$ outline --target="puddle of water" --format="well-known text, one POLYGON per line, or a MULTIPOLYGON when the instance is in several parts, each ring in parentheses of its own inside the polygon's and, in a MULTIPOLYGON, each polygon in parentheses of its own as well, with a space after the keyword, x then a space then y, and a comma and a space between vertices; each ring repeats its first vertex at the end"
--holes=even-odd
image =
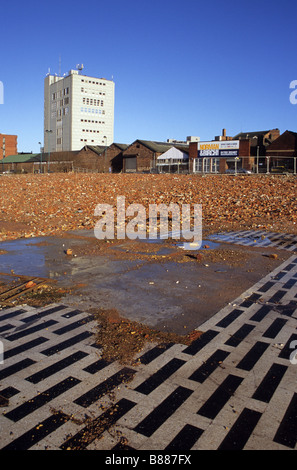
MULTIPOLYGON (((10 273, 12 269, 16 274, 25 274, 29 276, 38 276, 45 277, 45 256, 43 248, 35 245, 28 246, 28 239, 21 239, 10 241, 0 243, 1 248, 7 252, 1 255, 0 256, 0 271, 10 273)), ((35 239, 37 244, 41 239, 35 239)))
POLYGON ((16 274, 30 276, 53 278, 57 278, 67 271, 69 271, 69 261, 65 256, 64 250, 65 250, 64 241, 48 237, 39 237, 30 239, 19 239, 0 243, 1 250, 5 250, 4 254, 0 255, 0 272, 10 273, 12 271, 16 274))
MULTIPOLYGON (((98 257, 93 258, 89 257, 76 259, 65 256, 66 245, 74 243, 79 244, 84 244, 90 237, 94 235, 92 230, 76 230, 68 234, 78 235, 87 238, 77 239, 65 239, 57 237, 41 237, 12 240, 0 243, 0 249, 4 250, 4 254, 0 255, 0 272, 10 273, 12 269, 15 274, 31 276, 36 276, 59 279, 69 276, 76 275, 77 271, 92 270, 98 263, 98 257)), ((135 242, 154 243, 158 244, 158 250, 153 252, 152 254, 166 255, 177 249, 184 249, 184 243, 174 240, 165 243, 162 238, 152 239, 136 239, 135 242)), ((211 250, 219 247, 220 243, 207 240, 203 240, 200 249, 202 249, 207 246, 211 250)), ((126 251, 129 247, 129 243, 124 243, 115 247, 115 249, 126 251)), ((140 250, 131 252, 141 255, 148 255, 151 253, 140 250)), ((195 254, 195 244, 192 243, 191 249, 195 254)), ((120 261, 116 262, 120 265, 120 261)))
MULTIPOLYGON (((178 239, 173 238, 172 241, 172 248, 177 247, 185 249, 187 249, 195 251, 202 249, 206 246, 208 246, 208 249, 215 249, 219 247, 220 246, 220 242, 213 241, 209 240, 203 240, 200 242, 182 242, 178 239)), ((139 239, 136 241, 140 241, 146 243, 160 244, 164 243, 164 238, 159 237, 156 239, 139 239)), ((168 242, 168 240, 166 237, 166 241, 168 242)))
POLYGON ((182 249, 189 249, 195 252, 200 250, 203 249, 215 249, 219 248, 220 244, 220 242, 215 242, 208 240, 203 240, 200 246, 194 243, 186 243, 186 246, 184 246, 184 243, 177 243, 177 246, 182 249), (187 246, 190 245, 189 247, 187 246))
MULTIPOLYGON (((197 263, 146 263, 138 259, 134 260, 115 260, 103 255, 93 256, 70 257, 65 254, 67 247, 75 243, 82 244, 88 243, 89 231, 85 239, 50 237, 43 237, 14 240, 0 243, 0 249, 5 250, 6 254, 0 255, 0 272, 10 273, 12 269, 16 275, 37 276, 58 280, 60 286, 71 287, 78 285, 83 286, 78 290, 66 295, 62 302, 83 309, 92 307, 103 308, 116 308, 122 316, 154 326, 160 322, 187 315, 193 315, 193 322, 199 324, 198 318, 206 316, 207 309, 197 302, 197 290, 201 283, 205 289, 213 289, 213 279, 211 273, 197 263)), ((162 240, 158 240, 160 250, 157 252, 166 254, 178 249, 177 244, 165 244, 162 240)), ((207 245, 211 248, 217 247, 217 243, 204 240, 201 248, 207 245)), ((122 249, 126 250, 130 243, 123 243, 122 249)), ((218 290, 221 280, 217 280, 215 285, 218 290)))
MULTIPOLYGON (((172 249, 177 246, 184 249, 184 244, 186 244, 186 248, 190 250, 203 249, 204 245, 208 245, 209 249, 213 249, 217 248, 221 244, 218 242, 213 242, 210 240, 202 240, 201 244, 193 242, 181 242, 180 240, 182 233, 177 231, 178 232, 168 232, 168 235, 164 235, 160 234, 155 238, 149 236, 145 238, 137 238, 131 241, 153 244, 163 244, 167 241, 165 250, 169 250, 168 243, 172 243, 172 249)), ((71 234, 90 238, 95 237, 93 230, 87 230, 79 229, 68 233, 71 234)), ((116 247, 120 249, 124 244, 116 247)), ((144 254, 146 253, 138 252, 144 254)), ((123 239, 123 243, 125 242, 123 239)))
MULTIPOLYGON (((93 231, 78 231, 72 235, 68 232, 68 237, 42 237, 1 242, 0 249, 7 253, 0 255, 0 272, 10 273, 13 268, 16 275, 37 276, 58 280, 58 286, 67 287, 81 286, 63 297, 62 302, 66 305, 84 310, 91 308, 117 309, 120 315, 156 328, 166 329, 184 335, 201 324, 220 308, 235 298, 248 286, 253 285, 258 279, 258 274, 248 271, 245 265, 235 269, 224 263, 220 263, 207 267, 203 263, 189 262, 181 263, 164 260, 164 263, 152 263, 136 256, 137 260, 125 259, 115 259, 102 254, 71 257, 65 254, 67 247, 77 244, 88 244, 93 231)), ((156 243, 160 254, 181 249, 182 243, 178 241, 151 240, 147 239, 142 242, 156 243)), ((220 242, 204 239, 200 249, 210 250, 220 247, 220 242)), ((121 249, 126 249, 134 245, 123 242, 121 249)), ((136 249, 145 252, 145 245, 138 244, 136 249)), ((255 258, 256 268, 259 259, 255 258)), ((152 250, 154 255, 157 250, 152 250)), ((150 254, 150 250, 145 254, 150 254)))
POLYGON ((129 243, 125 243, 120 245, 115 246, 114 249, 124 252, 130 252, 137 255, 169 255, 177 249, 188 250, 193 252, 193 254, 197 253, 199 250, 208 249, 217 249, 221 245, 220 242, 215 242, 208 240, 203 240, 201 244, 193 243, 185 243, 178 241, 172 240, 172 243, 164 243, 164 240, 159 238, 157 239, 138 239, 134 241, 144 243, 153 244, 157 245, 157 250, 152 252, 137 250, 130 250, 129 243))

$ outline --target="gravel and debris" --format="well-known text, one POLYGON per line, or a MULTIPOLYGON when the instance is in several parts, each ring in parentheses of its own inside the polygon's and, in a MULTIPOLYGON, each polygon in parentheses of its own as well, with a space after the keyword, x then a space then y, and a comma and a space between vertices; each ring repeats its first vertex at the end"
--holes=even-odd
POLYGON ((150 204, 202 204, 203 222, 203 230, 209 232, 226 230, 253 229, 258 228, 282 232, 297 233, 297 204, 296 200, 297 179, 293 176, 279 176, 256 175, 249 176, 209 175, 204 177, 199 175, 91 174, 52 174, 36 175, 30 174, 1 176, 0 212, 0 241, 22 237, 32 237, 61 234, 67 231, 85 228, 93 229, 98 219, 94 214, 95 207, 99 204, 107 203, 116 208, 117 196, 124 196, 127 206, 133 203, 141 204, 147 209, 150 204))
POLYGON ((134 360, 135 355, 142 351, 147 342, 156 343, 161 348, 171 343, 176 343, 188 345, 194 340, 201 336, 201 332, 197 331, 193 331, 187 335, 183 336, 172 333, 163 332, 150 328, 146 325, 137 322, 133 322, 121 317, 116 309, 109 310, 99 309, 90 309, 90 313, 93 313, 98 323, 98 327, 96 335, 96 341, 101 350, 102 358, 108 361, 119 361, 120 363, 137 365, 137 361, 134 360))

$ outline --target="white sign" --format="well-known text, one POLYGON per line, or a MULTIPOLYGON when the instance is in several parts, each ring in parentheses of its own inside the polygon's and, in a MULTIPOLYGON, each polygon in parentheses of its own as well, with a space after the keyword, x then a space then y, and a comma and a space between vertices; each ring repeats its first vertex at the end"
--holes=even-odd
POLYGON ((214 150, 235 149, 239 149, 239 140, 230 141, 220 141, 200 142, 198 144, 198 151, 201 150, 214 150))

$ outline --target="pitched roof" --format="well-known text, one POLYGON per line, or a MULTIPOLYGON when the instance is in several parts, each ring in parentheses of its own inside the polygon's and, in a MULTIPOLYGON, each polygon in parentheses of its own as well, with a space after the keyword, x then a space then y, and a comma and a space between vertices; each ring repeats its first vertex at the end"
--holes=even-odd
POLYGON ((164 152, 171 148, 173 144, 169 144, 164 142, 151 141, 145 140, 139 140, 139 139, 136 141, 142 144, 151 150, 155 152, 164 152))
POLYGON ((84 147, 88 148, 92 150, 99 155, 100 155, 109 147, 105 146, 93 146, 87 145, 84 147))
POLYGON ((165 142, 154 141, 142 140, 136 140, 141 143, 150 149, 155 152, 162 153, 168 150, 173 147, 179 148, 183 148, 187 149, 189 145, 178 143, 180 144, 165 142))
POLYGON ((287 130, 288 131, 283 132, 285 133, 286 132, 293 135, 296 139, 297 137, 297 133, 296 132, 287 130))
MULTIPOLYGON (((86 147, 92 150, 99 155, 101 155, 104 151, 110 147, 111 146, 98 146, 100 145, 94 146, 87 145, 84 147, 86 147)), ((116 145, 120 150, 124 150, 129 146, 126 144, 118 143, 114 143, 110 145, 116 145)))
POLYGON ((25 154, 11 155, 6 157, 0 161, 0 163, 19 163, 30 162, 39 161, 40 159, 40 154, 33 154, 29 153, 31 154, 25 154))
POLYGON ((262 131, 258 131, 242 132, 238 134, 233 137, 233 140, 237 140, 239 138, 245 139, 252 138, 255 136, 265 135, 271 131, 269 130, 266 130, 262 131))
POLYGON ((161 154, 165 152, 173 147, 181 149, 184 152, 188 152, 189 148, 188 144, 174 143, 165 142, 153 141, 137 139, 133 143, 126 147, 130 147, 136 143, 139 143, 143 145, 152 151, 156 153, 160 153, 161 154))
POLYGON ((118 143, 113 143, 113 145, 117 146, 119 149, 124 150, 128 147, 128 144, 118 143))
POLYGON ((267 148, 267 152, 280 150, 282 148, 287 150, 291 149, 292 150, 296 150, 297 146, 297 132, 287 130, 284 132, 272 142, 270 144, 267 148), (279 147, 282 146, 284 147, 279 147))

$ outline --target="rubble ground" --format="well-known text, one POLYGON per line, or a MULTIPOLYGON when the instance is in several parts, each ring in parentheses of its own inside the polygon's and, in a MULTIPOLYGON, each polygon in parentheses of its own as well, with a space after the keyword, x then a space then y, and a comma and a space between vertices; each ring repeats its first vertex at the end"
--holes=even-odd
POLYGON ((198 338, 202 333, 198 331, 193 331, 185 336, 172 333, 158 331, 138 322, 134 322, 121 317, 116 309, 107 310, 101 309, 90 309, 90 313, 93 313, 98 322, 98 328, 96 334, 96 340, 102 351, 102 358, 111 362, 116 360, 125 364, 133 362, 136 366, 138 361, 134 361, 134 357, 142 350, 147 342, 157 343, 160 348, 165 347, 166 344, 177 343, 188 345, 194 340, 198 338))
POLYGON ((98 174, 53 173, 49 174, 1 175, 0 214, 0 241, 22 237, 32 237, 61 234, 67 231, 82 228, 93 229, 98 219, 94 214, 95 206, 106 203, 116 207, 118 196, 125 196, 126 207, 133 203, 141 204, 147 209, 150 204, 202 204, 203 226, 209 232, 250 228, 258 228, 281 232, 297 233, 297 207, 296 198, 297 180, 295 176, 279 175, 275 176, 265 175, 236 176, 226 175, 192 175, 98 174))

